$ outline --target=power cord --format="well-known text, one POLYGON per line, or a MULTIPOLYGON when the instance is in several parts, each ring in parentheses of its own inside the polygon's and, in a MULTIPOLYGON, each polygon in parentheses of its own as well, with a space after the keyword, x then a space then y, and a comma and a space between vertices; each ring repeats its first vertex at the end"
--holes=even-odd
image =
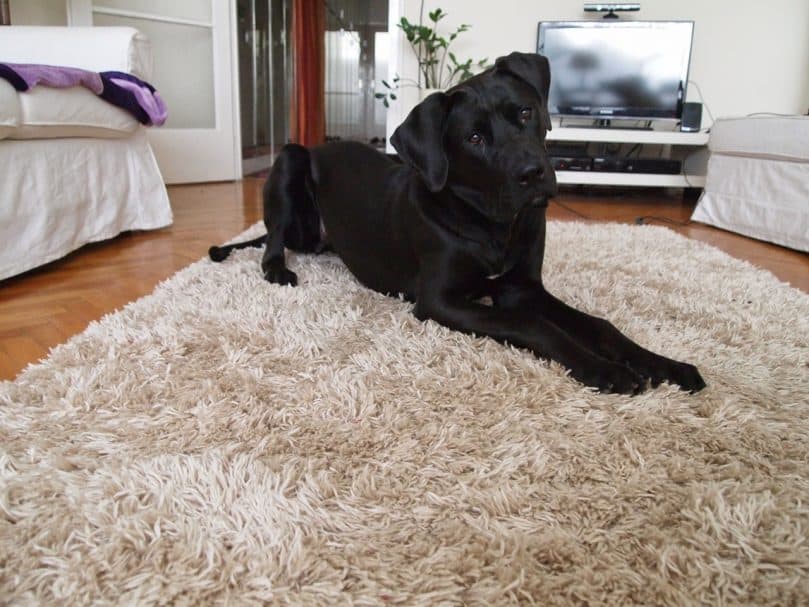
POLYGON ((581 213, 567 205, 555 199, 551 199, 551 203, 555 204, 567 211, 581 218, 587 220, 592 219, 581 213))
POLYGON ((712 124, 716 121, 712 113, 699 86, 696 82, 692 80, 688 80, 688 83, 692 85, 696 88, 698 93, 700 97, 700 100, 706 111, 710 119, 712 124))
MULTIPOLYGON (((669 224, 679 227, 687 227, 698 224, 690 220, 684 221, 675 220, 668 218, 649 215, 637 217, 634 222, 637 225, 650 225, 650 222, 657 222, 669 224)), ((556 205, 582 219, 590 221, 592 218, 587 216, 565 204, 555 199, 551 199, 551 203, 556 205)))
MULTIPOLYGON (((650 225, 650 222, 657 222, 669 224, 679 227, 688 227, 697 223, 690 220, 684 221, 679 221, 668 218, 649 215, 637 217, 634 222, 637 225, 650 225)), ((554 198, 551 202, 582 219, 591 220, 592 218, 585 215, 565 204, 555 199, 554 198)))
POLYGON ((636 218, 634 223, 637 225, 648 225, 653 221, 670 224, 680 227, 687 227, 695 223, 689 219, 689 220, 683 222, 664 217, 650 216, 641 216, 636 218))
POLYGON ((701 186, 697 186, 690 181, 689 176, 686 171, 687 165, 689 160, 694 156, 703 150, 693 150, 684 157, 681 161, 681 175, 687 183, 688 187, 693 188, 697 188, 701 186))
POLYGON ((625 155, 626 159, 631 157, 634 152, 639 159, 640 155, 640 154, 643 147, 643 143, 636 143, 625 155))

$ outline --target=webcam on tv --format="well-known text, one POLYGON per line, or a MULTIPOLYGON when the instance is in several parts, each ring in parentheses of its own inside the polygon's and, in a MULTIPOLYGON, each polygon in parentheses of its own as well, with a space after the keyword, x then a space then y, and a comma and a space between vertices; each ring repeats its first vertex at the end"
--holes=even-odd
POLYGON ((614 12, 635 12, 640 10, 640 3, 584 3, 584 12, 605 12, 604 18, 619 18, 614 12))

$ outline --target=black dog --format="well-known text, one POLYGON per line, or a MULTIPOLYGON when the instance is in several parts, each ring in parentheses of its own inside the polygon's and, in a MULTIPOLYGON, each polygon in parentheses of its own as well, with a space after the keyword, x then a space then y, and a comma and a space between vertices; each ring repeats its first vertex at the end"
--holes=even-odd
POLYGON ((667 380, 691 392, 706 386, 695 366, 664 358, 640 347, 607 322, 573 309, 546 292, 541 280, 548 199, 556 193, 556 178, 545 151, 544 136, 551 126, 546 103, 550 80, 549 63, 541 55, 515 53, 497 60, 494 67, 443 93, 432 94, 413 110, 391 138, 403 164, 358 143, 334 143, 309 149, 287 144, 277 159, 264 189, 264 213, 267 235, 249 242, 210 249, 211 260, 222 261, 232 249, 267 244, 261 266, 268 282, 295 286, 298 277, 285 266, 284 247, 301 252, 319 252, 331 246, 362 284, 385 294, 400 294, 415 303, 414 312, 419 319, 432 319, 454 330, 489 337, 531 350, 535 355, 562 363, 578 381, 603 391, 634 393, 667 380), (488 295, 492 306, 479 301, 488 295))

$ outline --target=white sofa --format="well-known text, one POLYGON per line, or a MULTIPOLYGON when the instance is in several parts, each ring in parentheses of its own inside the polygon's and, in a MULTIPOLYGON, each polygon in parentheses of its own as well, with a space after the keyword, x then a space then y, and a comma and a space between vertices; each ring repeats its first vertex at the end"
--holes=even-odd
MULTIPOLYGON (((157 229, 172 224, 172 215, 167 192, 143 126, 125 110, 107 103, 85 87, 55 88, 40 85, 19 93, 10 83, 0 77, 0 252, 0 281, 59 258, 89 242, 109 239, 124 231, 157 229)), ((0 26, 0 63, 56 65, 99 72, 112 70, 130 73, 148 82, 151 76, 152 59, 148 40, 135 29, 114 27, 48 27, 0 26)))
POLYGON ((712 127, 708 145, 710 153, 704 191, 692 216, 693 220, 762 240, 799 250, 809 252, 809 116, 756 115, 742 118, 726 118, 717 120, 712 127))

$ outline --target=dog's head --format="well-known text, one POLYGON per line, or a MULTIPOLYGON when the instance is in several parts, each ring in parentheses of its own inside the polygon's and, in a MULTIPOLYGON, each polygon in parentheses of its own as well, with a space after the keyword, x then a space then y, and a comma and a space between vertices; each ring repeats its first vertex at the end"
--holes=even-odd
POLYGON ((443 93, 435 93, 416 106, 393 134, 391 141, 402 159, 416 169, 432 192, 448 189, 495 222, 511 221, 526 205, 546 206, 548 198, 556 193, 556 179, 545 149, 545 136, 551 125, 547 105, 550 71, 547 59, 541 55, 516 52, 496 60, 495 66, 443 93))

